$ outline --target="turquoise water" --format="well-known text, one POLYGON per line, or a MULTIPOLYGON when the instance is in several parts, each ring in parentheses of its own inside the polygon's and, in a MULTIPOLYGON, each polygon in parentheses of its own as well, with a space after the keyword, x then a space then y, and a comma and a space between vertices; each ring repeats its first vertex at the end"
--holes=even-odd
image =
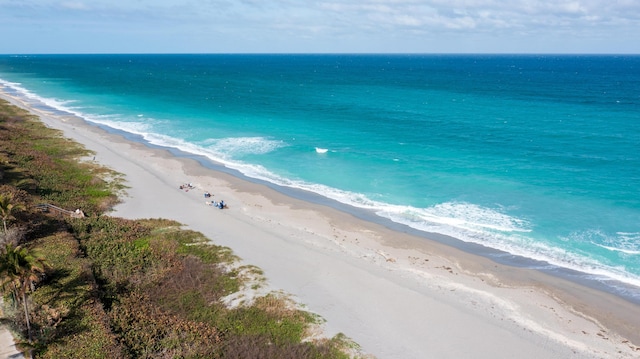
POLYGON ((596 280, 621 282, 640 287, 640 56, 325 55, 42 55, 38 56, 0 56, 0 78, 7 91, 39 101, 58 110, 75 113, 89 121, 139 135, 151 143, 209 157, 248 176, 281 185, 308 190, 426 232, 438 233, 564 268, 577 270, 596 280))

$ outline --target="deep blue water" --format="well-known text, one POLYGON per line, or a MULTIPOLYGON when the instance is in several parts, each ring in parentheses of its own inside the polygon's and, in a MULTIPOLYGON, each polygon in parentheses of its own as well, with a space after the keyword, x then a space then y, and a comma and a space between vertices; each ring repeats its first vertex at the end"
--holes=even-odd
POLYGON ((615 280, 640 287, 640 56, 376 55, 41 55, 37 56, 0 56, 0 77, 5 90, 35 99, 59 110, 75 113, 92 122, 141 135, 149 142, 209 157, 254 178, 311 191, 347 204, 376 212, 379 216, 424 231, 438 233, 585 273, 598 280, 615 280))

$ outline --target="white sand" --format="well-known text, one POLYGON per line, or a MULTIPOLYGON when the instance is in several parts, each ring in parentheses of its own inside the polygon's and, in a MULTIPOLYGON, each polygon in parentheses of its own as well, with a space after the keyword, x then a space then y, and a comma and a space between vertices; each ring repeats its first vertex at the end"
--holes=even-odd
MULTIPOLYGON (((256 265, 265 271, 269 288, 289 293, 309 311, 317 313, 326 319, 325 334, 331 336, 341 332, 361 345, 363 352, 381 358, 639 358, 640 308, 615 297, 530 270, 508 267, 433 242, 392 231, 327 207, 312 204, 285 196, 269 188, 204 168, 194 161, 175 157, 165 151, 130 142, 73 118, 61 118, 39 113, 43 121, 96 153, 96 161, 126 175, 127 195, 111 214, 127 218, 168 218, 178 220, 188 228, 201 232, 215 243, 229 247, 248 264, 256 265), (215 200, 224 199, 230 208, 222 210, 205 205, 204 191, 213 192, 215 200), (190 182, 195 185, 196 190, 182 191, 178 186, 190 182)), ((24 107, 20 101, 3 96, 24 107)))
POLYGON ((14 338, 9 330, 6 326, 0 326, 0 359, 23 359, 24 355, 19 351, 17 349, 14 342, 14 338))

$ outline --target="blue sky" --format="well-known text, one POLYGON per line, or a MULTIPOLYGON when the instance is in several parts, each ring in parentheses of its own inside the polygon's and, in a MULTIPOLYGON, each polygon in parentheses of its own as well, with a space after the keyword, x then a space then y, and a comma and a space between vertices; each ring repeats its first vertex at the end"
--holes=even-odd
POLYGON ((8 54, 23 53, 633 53, 640 54, 640 0, 325 0, 90 0, 0 0, 0 53, 8 54))

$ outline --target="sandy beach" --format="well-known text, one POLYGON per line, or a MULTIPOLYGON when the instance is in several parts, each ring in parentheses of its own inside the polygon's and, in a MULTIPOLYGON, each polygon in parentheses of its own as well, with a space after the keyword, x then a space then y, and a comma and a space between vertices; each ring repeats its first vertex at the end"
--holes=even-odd
MULTIPOLYGON (((207 168, 194 159, 176 156, 166 149, 152 148, 98 128, 71 116, 63 117, 32 109, 49 127, 61 129, 65 135, 95 152, 95 161, 125 175, 126 193, 110 215, 128 218, 171 218, 183 223, 185 227, 201 232, 216 244, 230 247, 244 262, 261 267, 267 280, 265 290, 288 292, 304 309, 318 314, 326 320, 323 329, 326 336, 343 333, 361 346, 363 353, 379 358, 634 358, 640 357, 640 307, 617 297, 532 270, 501 265, 482 257, 357 218, 333 208, 289 197, 267 186, 207 168), (221 210, 205 204, 204 191, 214 194, 212 199, 226 201, 228 209, 221 210), (192 183, 194 189, 178 189, 183 183, 192 183)), ((1 96, 19 106, 29 108, 17 98, 1 96)))

